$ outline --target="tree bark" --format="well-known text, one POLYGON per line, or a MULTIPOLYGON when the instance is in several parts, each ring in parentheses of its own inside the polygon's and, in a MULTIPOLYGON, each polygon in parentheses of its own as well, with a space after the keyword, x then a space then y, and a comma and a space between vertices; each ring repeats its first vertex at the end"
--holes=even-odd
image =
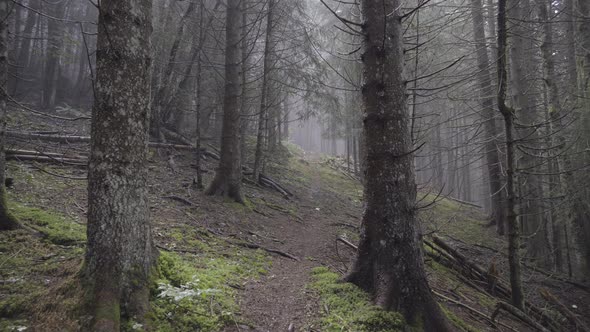
POLYGON ((226 23, 225 81, 225 93, 223 107, 224 108, 221 145, 221 157, 219 165, 214 178, 210 186, 207 190, 207 195, 221 195, 229 197, 240 203, 244 201, 241 191, 241 182, 242 178, 241 167, 240 140, 240 106, 241 86, 240 82, 241 62, 240 52, 241 26, 240 0, 228 0, 227 6, 226 23))
MULTIPOLYGON (((515 131, 522 149, 526 151, 526 146, 532 146, 539 143, 539 136, 535 128, 529 127, 540 121, 533 90, 534 88, 528 77, 535 70, 532 38, 529 24, 531 7, 528 0, 522 0, 510 8, 509 12, 513 22, 510 28, 514 39, 511 45, 511 67, 514 95, 514 107, 518 114, 519 124, 526 127, 517 126, 515 131)), ((519 195, 520 199, 519 210, 523 227, 523 233, 527 239, 527 257, 535 259, 539 263, 546 265, 549 254, 544 235, 544 226, 541 207, 542 189, 539 175, 527 174, 536 170, 538 161, 529 153, 521 153, 519 157, 518 168, 525 171, 518 174, 520 189, 519 195)))
MULTIPOLYGON (((572 192, 575 182, 571 173, 565 170, 572 168, 568 153, 565 149, 567 144, 567 140, 564 136, 561 119, 562 115, 562 105, 557 82, 557 78, 553 56, 554 49, 552 24, 550 20, 549 12, 552 7, 550 1, 544 0, 537 0, 539 11, 539 18, 543 23, 544 40, 541 48, 545 70, 545 82, 547 86, 548 94, 548 114, 550 131, 547 136, 550 142, 549 146, 556 146, 556 142, 560 144, 559 155, 555 161, 550 161, 550 168, 554 169, 548 173, 560 174, 564 171, 563 180, 560 175, 551 175, 549 179, 549 185, 551 192, 551 196, 560 196, 568 190, 567 216, 577 216, 581 211, 577 210, 578 204, 575 204, 577 193, 572 192)), ((555 267, 559 271, 563 271, 563 257, 562 228, 561 224, 565 224, 569 223, 569 218, 561 218, 561 214, 557 213, 552 206, 551 216, 552 228, 552 247, 555 267)), ((551 205, 555 206, 552 200, 551 205)))
POLYGON ((263 72, 261 92, 261 97, 258 121, 257 137, 256 144, 254 165, 253 172, 253 177, 254 181, 258 182, 263 163, 265 146, 264 145, 267 119, 268 117, 268 95, 270 76, 269 78, 272 65, 272 60, 271 56, 274 48, 272 39, 273 37, 273 26, 274 22, 273 18, 274 4, 274 0, 269 0, 268 3, 266 29, 266 33, 264 53, 263 72))
POLYGON ((480 98, 482 99, 483 117, 485 136, 485 155, 488 177, 489 191, 491 195, 491 223, 496 225, 497 235, 504 235, 505 229, 504 223, 505 219, 504 194, 502 187, 502 180, 501 165, 498 146, 498 131, 494 114, 494 89, 491 74, 489 69, 490 65, 484 27, 484 20, 481 0, 472 0, 472 4, 471 8, 473 17, 474 35, 478 67, 478 79, 480 90, 480 98))
POLYGON ((497 39, 498 52, 497 61, 498 93, 497 100, 498 108, 504 119, 506 139, 506 213, 506 223, 508 235, 508 246, 511 292, 511 301, 514 306, 522 310, 524 309, 524 296, 522 288, 520 257, 520 233, 518 220, 516 212, 515 175, 515 153, 514 148, 515 142, 513 136, 513 125, 514 111, 506 105, 507 76, 507 35, 506 12, 506 0, 498 0, 498 22, 497 26, 498 30, 497 39))
POLYGON ((365 116, 363 125, 366 142, 366 181, 364 190, 366 206, 362 220, 361 233, 358 255, 346 279, 372 294, 376 303, 388 310, 399 310, 411 326, 420 326, 426 331, 448 331, 452 330, 430 291, 424 269, 420 237, 416 215, 416 189, 410 128, 410 123, 403 72, 402 27, 400 14, 401 2, 397 0, 389 0, 382 3, 363 1, 361 7, 363 16, 364 52, 362 57, 364 66, 364 84, 362 90, 365 116))
MULTIPOLYGON (((583 127, 585 131, 585 137, 584 148, 587 148, 590 143, 590 116, 588 110, 590 110, 590 0, 578 0, 579 23, 578 30, 578 36, 581 44, 583 64, 582 68, 583 72, 581 86, 585 110, 583 110, 583 127)), ((585 272, 590 271, 590 236, 590 208, 585 201, 579 206, 584 214, 584 218, 575 220, 575 224, 578 244, 581 247, 585 265, 585 272)), ((585 154, 584 163, 587 164, 590 162, 589 154, 585 154)))
POLYGON ((5 182, 6 174, 5 175, 6 165, 5 151, 6 139, 7 103, 8 96, 7 94, 8 66, 8 54, 7 50, 8 42, 8 18, 10 14, 9 4, 9 0, 0 0, 0 17, 4 18, 0 22, 0 231, 9 230, 13 230, 21 227, 12 214, 8 211, 5 182))
POLYGON ((92 297, 90 305, 92 319, 90 331, 119 331, 121 317, 143 322, 149 306, 149 277, 155 262, 155 249, 151 233, 147 186, 147 166, 151 52, 151 1, 141 0, 102 0, 98 28, 96 76, 96 97, 93 109, 91 151, 89 164, 88 205, 88 243, 86 251, 84 277, 92 297))
MULTIPOLYGON (((60 67, 59 62, 63 44, 63 23, 53 19, 48 19, 48 34, 45 69, 43 79, 43 85, 41 106, 46 109, 54 107, 56 102, 57 86, 56 82, 59 75, 60 67)), ((52 9, 47 12, 54 17, 62 17, 65 10, 64 9, 65 2, 58 2, 58 3, 48 5, 52 9)))

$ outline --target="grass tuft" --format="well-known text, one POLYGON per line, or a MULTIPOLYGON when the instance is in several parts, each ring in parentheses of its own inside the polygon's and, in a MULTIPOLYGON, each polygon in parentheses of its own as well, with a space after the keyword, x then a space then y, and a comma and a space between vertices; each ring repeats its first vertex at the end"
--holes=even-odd
POLYGON ((372 304, 371 304, 368 294, 352 284, 339 282, 340 276, 324 267, 319 267, 312 270, 312 282, 309 287, 318 293, 323 311, 320 322, 322 331, 329 332, 343 331, 356 332, 393 332, 402 331, 404 327, 404 322, 402 317, 399 313, 386 311, 372 304))

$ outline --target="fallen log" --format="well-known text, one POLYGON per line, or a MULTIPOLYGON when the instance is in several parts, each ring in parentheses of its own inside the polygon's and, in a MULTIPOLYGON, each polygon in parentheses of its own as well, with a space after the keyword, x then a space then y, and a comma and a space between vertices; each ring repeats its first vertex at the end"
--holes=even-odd
POLYGON ((76 159, 70 158, 56 157, 37 155, 39 156, 31 155, 16 155, 10 154, 12 155, 6 155, 7 160, 27 161, 48 162, 54 162, 78 166, 82 166, 87 167, 87 160, 83 159, 76 159))
MULTIPOLYGON (((77 136, 69 135, 47 134, 30 133, 11 131, 7 131, 6 136, 10 138, 14 138, 30 140, 36 140, 48 142, 65 143, 89 143, 92 137, 88 136, 77 136)), ((184 145, 174 144, 161 143, 157 142, 149 142, 148 145, 153 148, 170 148, 178 150, 193 150, 196 148, 192 145, 188 144, 184 145)))
POLYGON ((576 329, 575 331, 586 332, 590 331, 590 329, 565 305, 561 302, 552 294, 546 289, 542 288, 540 291, 541 296, 548 302, 555 306, 557 309, 576 329))
POLYGON ((52 142, 67 143, 86 143, 90 142, 90 136, 77 136, 67 135, 45 134, 40 134, 21 132, 11 131, 7 131, 5 135, 9 138, 16 138, 30 140, 36 140, 52 142))
MULTIPOLYGON (((45 134, 29 133, 13 131, 7 131, 6 134, 8 138, 16 138, 30 140, 36 140, 49 142, 66 143, 89 143, 91 139, 90 136, 77 136, 67 135, 45 134)), ((195 150, 196 148, 190 141, 181 135, 164 128, 162 128, 164 132, 174 136, 179 141, 186 145, 171 144, 155 142, 149 142, 148 145, 153 148, 169 148, 179 150, 195 150)), ((273 189, 277 191, 287 198, 295 195, 268 176, 260 173, 260 180, 261 184, 273 189)), ((220 160, 219 154, 203 148, 200 154, 202 156, 209 157, 216 160, 220 160)), ((245 166, 242 166, 243 172, 246 175, 252 171, 245 166)), ((22 158, 19 160, 32 160, 29 158, 22 158)), ((48 160, 37 160, 40 161, 50 161, 48 160)))
POLYGON ((87 156, 72 154, 57 153, 51 152, 35 151, 27 150, 11 149, 7 149, 6 151, 6 155, 20 155, 41 156, 45 156, 62 158, 83 159, 87 158, 87 156))
POLYGON ((264 174, 260 174, 260 180, 265 182, 276 190, 280 192, 287 197, 294 196, 291 192, 266 175, 264 174))
POLYGON ((432 290, 433 293, 442 299, 457 305, 466 309, 471 312, 476 314, 483 318, 489 322, 493 325, 497 324, 516 332, 517 332, 517 330, 510 326, 499 321, 495 322, 491 317, 484 313, 461 302, 448 297, 434 290, 432 290))
POLYGON ((533 320, 533 319, 517 308, 504 302, 497 302, 495 310, 490 319, 494 322, 500 311, 503 310, 511 314, 527 324, 532 327, 540 331, 545 332, 549 332, 551 331, 540 324, 533 320))
MULTIPOLYGON (((487 284, 489 279, 488 271, 485 271, 478 265, 472 262, 437 236, 433 236, 433 242, 439 247, 444 250, 456 260, 462 266, 468 267, 472 272, 472 276, 481 281, 487 284)), ((535 317, 539 321, 555 330, 558 330, 557 326, 559 326, 553 319, 548 316, 541 310, 528 301, 525 300, 525 306, 535 317)), ((501 278, 497 277, 494 290, 506 300, 511 299, 511 290, 506 281, 501 278)))

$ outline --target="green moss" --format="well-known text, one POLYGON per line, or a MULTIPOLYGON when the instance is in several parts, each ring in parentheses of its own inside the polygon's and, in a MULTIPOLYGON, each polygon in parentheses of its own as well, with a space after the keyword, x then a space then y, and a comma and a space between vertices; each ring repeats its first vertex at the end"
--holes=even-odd
POLYGON ((237 302, 237 290, 248 278, 255 278, 266 272, 269 265, 269 258, 261 251, 244 250, 233 247, 228 248, 214 247, 197 256, 191 255, 190 259, 175 253, 161 252, 158 262, 156 277, 153 283, 152 290, 151 311, 149 317, 149 324, 153 330, 162 332, 173 331, 219 331, 222 327, 235 322, 235 314, 239 309, 237 302))
POLYGON ((451 200, 437 198, 435 194, 418 195, 419 206, 425 206, 431 204, 436 199, 436 202, 428 208, 420 210, 419 214, 420 218, 424 221, 427 228, 431 231, 436 231, 441 234, 450 236, 470 244, 480 244, 499 249, 502 247, 502 239, 496 236, 493 228, 485 226, 487 222, 482 212, 476 208, 458 203, 451 200))
POLYGON ((466 323, 466 322, 453 313, 451 310, 447 309, 444 305, 440 305, 441 308, 443 312, 452 323, 453 324, 461 331, 470 332, 478 332, 479 330, 466 323))
POLYGON ((9 202, 9 208, 17 219, 46 236, 47 240, 55 244, 70 245, 80 243, 86 241, 86 231, 84 226, 74 222, 74 221, 48 209, 43 210, 38 208, 27 206, 23 204, 15 202, 9 202))
POLYGON ((241 213, 248 213, 253 211, 254 207, 253 203, 246 197, 243 197, 243 199, 244 203, 242 204, 234 201, 234 200, 230 198, 226 198, 224 204, 241 213))
POLYGON ((13 332, 22 331, 22 328, 26 328, 28 324, 29 323, 25 320, 19 319, 10 320, 6 319, 0 319, 0 331, 13 332))
POLYGON ((312 270, 312 282, 310 287, 318 293, 321 305, 324 310, 320 322, 322 331, 330 332, 333 331, 370 332, 388 332, 401 331, 405 328, 402 316, 398 313, 385 311, 371 303, 368 295, 353 284, 339 282, 339 275, 330 271, 324 267, 319 267, 312 270))
POLYGON ((9 318, 16 317, 21 314, 25 312, 29 309, 31 302, 31 296, 22 296, 19 294, 15 294, 0 300, 0 317, 4 317, 9 318))

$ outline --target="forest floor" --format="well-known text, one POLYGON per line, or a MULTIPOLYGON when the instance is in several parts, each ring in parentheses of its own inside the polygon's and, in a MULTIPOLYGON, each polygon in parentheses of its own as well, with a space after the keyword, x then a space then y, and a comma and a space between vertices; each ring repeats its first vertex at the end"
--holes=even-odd
MULTIPOLYGON (((278 152, 267 168, 268 174, 295 194, 287 199, 275 191, 244 182, 244 191, 248 204, 240 205, 218 197, 208 197, 192 187, 195 170, 195 157, 187 152, 173 152, 174 163, 169 162, 168 152, 152 150, 150 158, 150 196, 154 237, 161 254, 157 277, 154 281, 151 321, 155 331, 220 331, 229 332, 252 331, 262 332, 289 331, 395 331, 403 329, 400 317, 384 313, 370 305, 368 297, 354 286, 337 282, 354 257, 354 250, 336 240, 341 237, 356 243, 362 207, 362 186, 324 156, 308 154, 292 146, 278 152)), ((0 331, 75 331, 86 317, 82 316, 78 304, 82 294, 76 277, 82 263, 85 237, 86 185, 84 168, 64 165, 30 163, 11 161, 7 173, 15 179, 15 186, 9 190, 10 207, 27 229, 0 234, 0 331)), ((507 273, 504 242, 485 226, 485 218, 478 208, 443 199, 419 212, 422 226, 428 236, 436 233, 471 260, 486 268, 495 260, 504 279, 507 273)), ((528 331, 533 329, 506 313, 501 313, 495 325, 487 320, 499 300, 484 290, 485 286, 467 282, 455 271, 427 258, 426 263, 431 287, 438 293, 441 306, 458 331, 528 331)), ((547 289, 583 320, 589 323, 590 297, 588 291, 552 276, 524 269, 527 298, 558 321, 567 324, 554 308, 542 300, 538 293, 541 288, 547 289)), ((206 170, 205 185, 210 181, 216 164, 216 160, 206 160, 201 167, 206 170)), ((31 149, 29 142, 13 142, 11 146, 31 149)), ((81 150, 80 146, 62 146, 56 150, 81 150)), ((141 330, 141 325, 130 322, 127 330, 141 330)), ((427 194, 420 204, 425 205, 434 198, 427 194)), ((36 142, 36 149, 49 149, 36 142)))

